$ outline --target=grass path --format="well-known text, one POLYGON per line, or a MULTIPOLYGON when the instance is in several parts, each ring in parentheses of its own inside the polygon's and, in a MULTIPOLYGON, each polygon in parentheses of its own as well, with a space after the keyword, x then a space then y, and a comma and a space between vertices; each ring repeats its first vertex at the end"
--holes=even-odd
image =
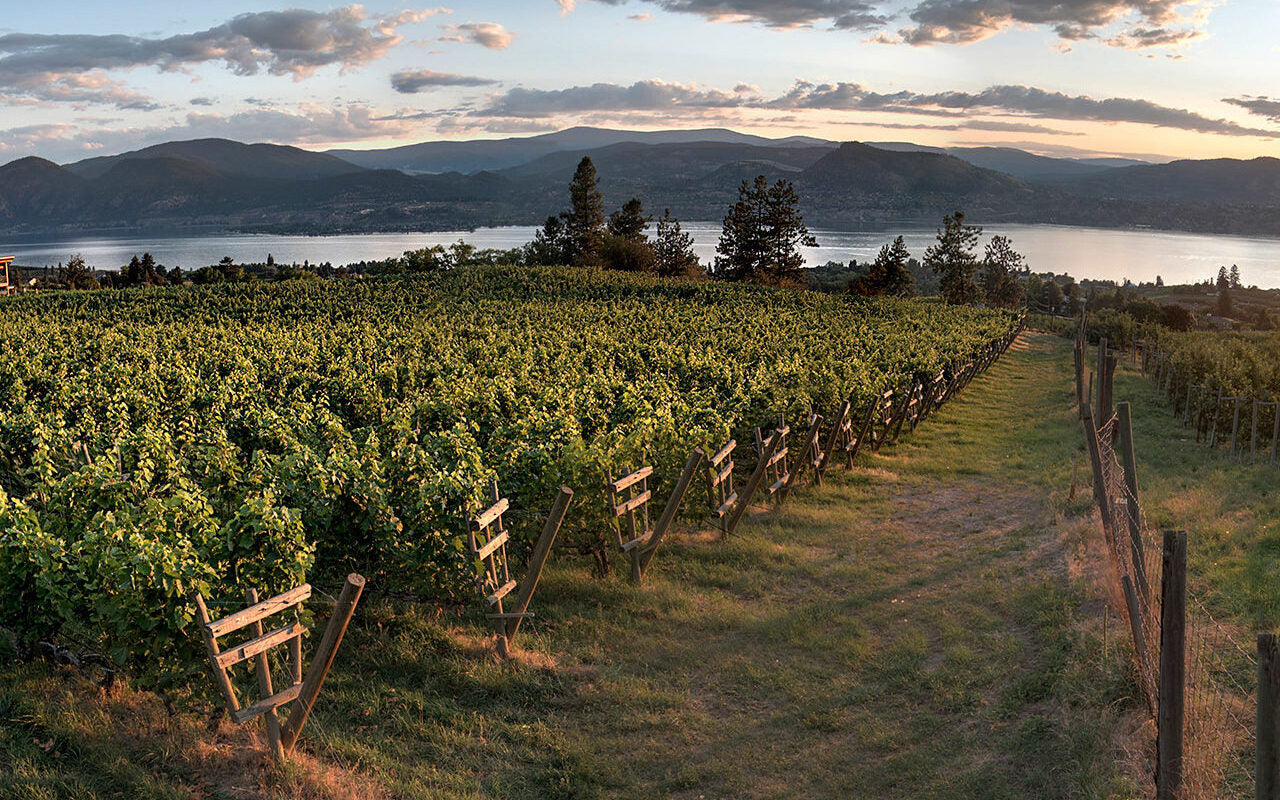
POLYGON ((304 741, 312 755, 286 773, 214 777, 219 757, 243 734, 225 725, 216 736, 169 722, 170 735, 117 743, 75 705, 26 702, 31 692, 56 694, 60 680, 44 667, 4 668, 0 716, 24 715, 23 731, 4 740, 0 753, 30 779, 0 778, 0 791, 19 797, 123 796, 190 797, 187 789, 203 778, 211 795, 485 798, 1006 798, 1121 797, 1135 794, 1116 770, 1115 733, 1132 692, 1122 657, 1103 649, 1083 555, 1090 547, 1087 487, 1069 498, 1080 440, 1071 405, 1068 342, 1030 333, 966 392, 893 448, 831 473, 825 487, 806 489, 779 511, 751 514, 730 543, 692 534, 663 549, 645 587, 589 578, 582 564, 555 563, 544 578, 524 664, 503 666, 484 656, 472 619, 447 619, 408 604, 370 603, 352 632, 304 741), (175 752, 160 779, 109 764, 154 763, 175 730, 208 743, 200 759, 175 752), (23 742, 48 735, 68 743, 62 761, 23 742), (39 792, 57 786, 84 786, 83 792, 39 792))

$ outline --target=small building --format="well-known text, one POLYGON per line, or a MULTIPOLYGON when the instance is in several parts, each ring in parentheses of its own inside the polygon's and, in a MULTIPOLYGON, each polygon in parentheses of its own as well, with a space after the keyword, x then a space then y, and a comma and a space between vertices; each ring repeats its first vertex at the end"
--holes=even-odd
POLYGON ((19 278, 15 277, 11 277, 11 266, 16 257, 13 256, 0 256, 0 296, 6 296, 18 293, 19 278))

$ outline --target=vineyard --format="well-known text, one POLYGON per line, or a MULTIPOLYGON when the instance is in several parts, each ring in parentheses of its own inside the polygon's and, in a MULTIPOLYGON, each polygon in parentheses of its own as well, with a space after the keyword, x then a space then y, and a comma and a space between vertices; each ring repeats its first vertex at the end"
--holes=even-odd
POLYGON ((485 268, 383 282, 323 282, 63 294, 15 298, 0 308, 0 624, 26 640, 57 639, 95 648, 146 684, 180 686, 203 669, 189 593, 238 598, 244 585, 277 592, 311 575, 334 576, 358 567, 380 589, 445 602, 473 593, 477 565, 466 547, 466 520, 487 504, 486 488, 495 478, 510 503, 515 552, 529 548, 539 517, 561 484, 578 491, 565 535, 567 547, 587 553, 604 541, 605 471, 640 462, 654 464, 656 480, 668 486, 693 446, 711 448, 783 413, 836 407, 937 372, 1012 329, 1007 314, 907 301, 878 302, 753 287, 665 281, 576 270, 485 268))

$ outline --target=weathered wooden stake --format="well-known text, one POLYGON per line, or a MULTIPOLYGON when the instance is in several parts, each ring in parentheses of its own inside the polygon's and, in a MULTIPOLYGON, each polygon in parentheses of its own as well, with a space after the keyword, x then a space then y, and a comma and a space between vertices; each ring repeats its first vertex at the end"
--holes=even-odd
POLYGON ((1144 628, 1144 621, 1141 604, 1138 599, 1132 581, 1128 575, 1123 575, 1122 585, 1125 596, 1131 630, 1143 688, 1150 712, 1156 714, 1155 688, 1149 685, 1150 667, 1150 652, 1147 647, 1144 628))
POLYGON ((1160 667, 1158 693, 1159 704, 1157 718, 1157 772, 1156 776, 1157 800, 1181 800, 1185 701, 1185 616, 1186 588, 1185 581, 1187 538, 1185 531, 1164 531, 1163 536, 1163 574, 1162 581, 1160 667))
POLYGON ((1241 397, 1232 397, 1234 409, 1230 447, 1230 454, 1233 458, 1237 456, 1237 445, 1240 423, 1240 415, 1241 397))
POLYGON ((331 667, 342 639, 349 624, 366 582, 363 576, 351 572, 347 578, 314 656, 303 680, 297 703, 292 709, 282 731, 282 745, 285 752, 292 751, 302 728, 314 707, 317 697, 331 667))
POLYGON ((1130 402, 1117 403, 1118 447, 1121 457, 1126 486, 1129 496, 1126 504, 1131 556, 1134 565, 1133 569, 1144 600, 1150 597, 1150 588, 1145 568, 1145 545, 1142 538, 1141 527, 1141 513, 1136 480, 1136 462, 1132 428, 1130 402))
POLYGON ((1257 705, 1256 730, 1255 796, 1259 800, 1272 800, 1280 795, 1280 750, 1277 740, 1280 735, 1280 641, 1275 634, 1259 634, 1257 638, 1257 705))
POLYGON ((823 475, 830 464, 831 455, 839 440, 841 432, 846 426, 851 406, 850 400, 844 399, 831 425, 826 444, 821 453, 819 463, 815 468, 817 482, 821 484, 823 475))
POLYGON ((787 481, 780 491, 779 503, 785 502, 793 488, 797 485, 806 468, 813 460, 813 451, 818 446, 819 432, 823 416, 813 413, 810 426, 808 430, 801 450, 799 459, 794 469, 788 473, 787 481))
MULTIPOLYGON (((274 759, 278 762, 283 760, 284 756, 281 740, 281 731, 278 713, 274 707, 264 713, 266 725, 269 751, 274 759)), ((258 654, 253 658, 258 685, 262 698, 271 697, 274 693, 267 651, 258 654)), ((259 599, 257 589, 247 588, 245 594, 248 606, 256 605, 259 599)), ((254 621, 249 628, 255 638, 263 636, 264 632, 261 621, 254 621)))
POLYGON ((518 631, 537 585, 557 535, 561 527, 574 493, 567 487, 561 486, 532 554, 515 601, 510 610, 515 615, 507 620, 507 640, 512 640, 518 631))
POLYGON ((767 466, 777 450, 783 437, 776 430, 761 449, 757 464, 741 494, 738 502, 732 511, 724 530, 726 535, 732 534, 748 507, 765 474, 767 466))
POLYGON ((1086 428, 1086 441, 1090 457, 1093 479, 1093 488, 1095 500, 1099 507, 1104 529, 1110 543, 1114 534, 1115 530, 1111 513, 1111 504, 1107 495, 1102 464, 1098 434, 1092 410, 1086 406, 1084 423, 1086 428))
POLYGON ((695 448, 688 459, 680 477, 657 522, 649 541, 641 547, 638 559, 642 578, 653 558, 659 544, 671 526, 683 498, 694 478, 696 472, 704 457, 704 452, 699 448, 695 448))

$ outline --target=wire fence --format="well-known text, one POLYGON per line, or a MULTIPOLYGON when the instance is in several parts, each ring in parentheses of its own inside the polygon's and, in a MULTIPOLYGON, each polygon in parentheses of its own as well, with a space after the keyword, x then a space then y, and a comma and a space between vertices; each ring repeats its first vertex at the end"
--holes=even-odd
POLYGON ((1099 347, 1099 368, 1090 378, 1090 392, 1083 382, 1087 344, 1078 336, 1076 348, 1079 405, 1093 469, 1095 499, 1102 519, 1110 565, 1107 574, 1108 599, 1116 614, 1128 622, 1133 642, 1133 668, 1157 735, 1154 777, 1158 796, 1194 800, 1253 797, 1255 792, 1254 756, 1258 742, 1254 722, 1258 699, 1254 677, 1258 669, 1251 636, 1238 627, 1215 619, 1196 589, 1185 586, 1185 562, 1170 562, 1169 535, 1160 535, 1147 524, 1138 495, 1129 404, 1120 402, 1113 413, 1109 396, 1115 361, 1104 340, 1099 347), (1167 613, 1173 589, 1186 592, 1175 604, 1186 611, 1181 617, 1167 613), (1106 416, 1099 424, 1090 400, 1096 387, 1098 411, 1106 416), (1183 643, 1182 659, 1161 649, 1183 643), (1170 570, 1183 570, 1172 584, 1170 570), (1177 625, 1177 636, 1163 626, 1177 625))

